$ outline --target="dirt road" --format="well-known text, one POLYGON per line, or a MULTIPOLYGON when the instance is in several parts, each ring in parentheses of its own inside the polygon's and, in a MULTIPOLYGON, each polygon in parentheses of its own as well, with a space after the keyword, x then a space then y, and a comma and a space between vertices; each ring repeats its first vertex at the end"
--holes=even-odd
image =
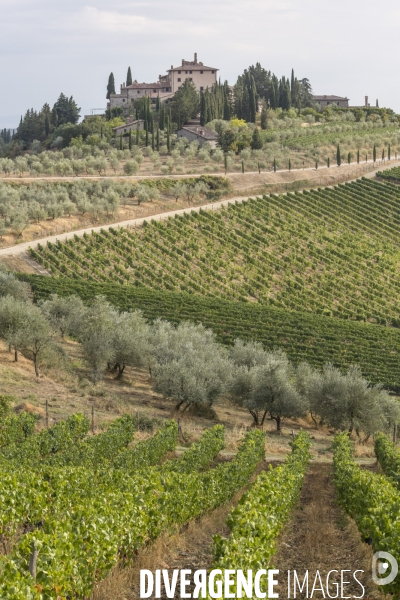
MULTIPOLYGON (((22 242, 16 245, 0 249, 0 256, 13 256, 26 254, 29 248, 36 248, 39 244, 54 243, 58 240, 65 241, 76 236, 81 237, 86 233, 97 232, 101 230, 106 230, 117 227, 138 227, 142 225, 144 221, 159 220, 164 220, 168 218, 194 211, 198 212, 201 210, 217 210, 222 206, 245 200, 249 197, 249 194, 224 200, 197 206, 155 214, 150 216, 116 222, 95 227, 88 227, 66 233, 45 237, 37 240, 26 242, 22 242)), ((341 173, 347 173, 356 178, 362 176, 370 178, 374 177, 376 172, 384 170, 396 166, 400 166, 400 161, 393 161, 388 165, 379 167, 366 173, 362 171, 362 165, 354 172, 354 165, 343 165, 341 173)), ((279 175, 277 174, 260 174, 256 173, 254 180, 255 186, 265 184, 267 176, 279 175)), ((236 174, 238 178, 242 177, 246 178, 248 174, 242 175, 236 174)), ((300 172, 290 171, 294 176, 300 172)), ((315 175, 319 172, 314 169, 315 175)), ((348 181, 355 180, 350 177, 348 181)))

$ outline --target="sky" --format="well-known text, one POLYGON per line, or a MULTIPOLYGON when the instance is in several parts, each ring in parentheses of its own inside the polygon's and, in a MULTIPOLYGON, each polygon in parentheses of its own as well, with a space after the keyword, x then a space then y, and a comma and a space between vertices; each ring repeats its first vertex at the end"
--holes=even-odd
POLYGON ((74 98, 85 115, 93 108, 106 108, 106 86, 110 71, 114 73, 117 91, 126 78, 127 67, 131 65, 133 80, 153 82, 172 65, 178 66, 182 59, 191 60, 195 51, 205 65, 217 68, 222 79, 234 84, 238 75, 248 66, 257 62, 280 77, 289 76, 293 66, 297 77, 310 79, 315 94, 332 94, 349 97, 352 105, 364 105, 364 96, 368 95, 372 106, 378 98, 379 104, 400 112, 400 53, 397 48, 400 26, 400 1, 387 0, 381 4, 373 0, 198 0, 151 0, 135 1, 113 0, 0 0, 1 29, 0 40, 0 127, 16 127, 22 114, 29 108, 39 109, 46 101, 52 106, 61 92, 74 98))

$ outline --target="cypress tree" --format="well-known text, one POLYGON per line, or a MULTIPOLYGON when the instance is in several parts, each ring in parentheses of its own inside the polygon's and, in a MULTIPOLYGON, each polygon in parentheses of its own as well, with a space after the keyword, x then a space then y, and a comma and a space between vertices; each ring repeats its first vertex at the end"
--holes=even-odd
POLYGON ((122 134, 120 134, 120 150, 123 150, 123 143, 122 134))
POLYGON ((384 161, 385 157, 385 151, 383 148, 382 153, 382 161, 384 161))
POLYGON ((277 170, 276 159, 274 157, 273 165, 273 169, 275 173, 277 170))
POLYGON ((146 133, 145 144, 147 148, 149 145, 149 129, 150 128, 146 127, 146 133))
POLYGON ((391 158, 391 146, 389 143, 388 148, 388 159, 390 162, 391 158))
POLYGON ((129 133, 129 150, 132 150, 132 131, 130 128, 129 133))
POLYGON ((340 168, 341 164, 341 156, 340 147, 338 143, 337 148, 337 150, 336 157, 337 164, 340 168))
POLYGON ((200 125, 203 126, 206 124, 205 117, 205 95, 203 91, 201 91, 200 94, 200 125))
POLYGON ((266 130, 267 128, 267 111, 265 107, 265 105, 262 109, 261 116, 261 128, 262 130, 266 130))
POLYGON ((156 111, 159 112, 160 110, 160 98, 158 94, 156 101, 156 111))
POLYGON ((330 168, 330 157, 328 157, 327 162, 327 167, 330 168))
POLYGON ((152 135, 152 150, 155 151, 155 136, 153 132, 152 135))
POLYGON ((140 124, 138 120, 136 128, 136 145, 139 146, 140 138, 140 124))
POLYGON ((244 166, 244 160, 242 159, 241 163, 242 173, 244 174, 245 171, 244 166))
POLYGON ((112 72, 109 76, 107 88, 107 93, 106 98, 109 99, 111 94, 115 94, 115 82, 113 73, 112 72))
POLYGON ((348 156, 348 163, 350 166, 351 162, 351 154, 349 151, 348 156))
POLYGON ((168 116, 167 121, 167 147, 169 153, 171 148, 170 137, 170 120, 168 116))
POLYGON ((259 130, 256 126, 253 131, 251 145, 252 150, 258 150, 263 148, 263 144, 259 130))
POLYGON ((316 159, 315 165, 315 169, 318 170, 318 162, 316 159))
POLYGON ((45 132, 46 136, 48 136, 50 132, 50 120, 49 115, 50 114, 46 113, 45 120, 45 132))
POLYGON ((158 126, 157 128, 156 143, 157 150, 159 153, 160 145, 160 130, 158 126))
POLYGON ((374 144, 373 149, 373 161, 375 164, 377 157, 376 144, 374 144))
POLYGON ((227 154, 225 152, 224 159, 224 163, 225 175, 227 174, 228 166, 227 154))
POLYGON ((360 151, 358 148, 357 155, 357 164, 361 163, 360 162, 360 151))
POLYGON ((229 87, 228 90, 226 85, 224 88, 224 99, 223 118, 224 120, 229 121, 231 118, 231 107, 229 97, 230 92, 229 91, 229 87))
POLYGON ((289 162, 288 167, 289 173, 291 170, 291 160, 289 157, 289 162))
POLYGON ((293 92, 295 84, 295 81, 294 70, 292 67, 291 78, 291 91, 293 92))
POLYGON ((128 68, 126 82, 126 86, 128 86, 132 85, 132 80, 131 67, 129 66, 128 68))

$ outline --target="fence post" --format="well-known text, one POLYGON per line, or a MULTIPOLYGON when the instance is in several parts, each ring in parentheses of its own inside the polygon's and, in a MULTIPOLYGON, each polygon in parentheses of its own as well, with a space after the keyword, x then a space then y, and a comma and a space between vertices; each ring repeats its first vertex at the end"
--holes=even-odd
POLYGON ((37 561, 38 555, 38 551, 35 540, 32 544, 32 550, 29 561, 29 571, 34 581, 36 581, 37 561))

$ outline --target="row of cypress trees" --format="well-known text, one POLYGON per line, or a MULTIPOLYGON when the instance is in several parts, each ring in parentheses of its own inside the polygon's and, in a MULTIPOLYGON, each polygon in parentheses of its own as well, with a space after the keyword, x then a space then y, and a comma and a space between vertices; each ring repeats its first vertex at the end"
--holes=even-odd
POLYGON ((215 83, 209 91, 209 89, 200 92, 200 123, 203 127, 207 123, 215 119, 223 119, 229 121, 231 117, 231 102, 230 98, 231 94, 230 88, 226 80, 223 85, 221 82, 215 83))

